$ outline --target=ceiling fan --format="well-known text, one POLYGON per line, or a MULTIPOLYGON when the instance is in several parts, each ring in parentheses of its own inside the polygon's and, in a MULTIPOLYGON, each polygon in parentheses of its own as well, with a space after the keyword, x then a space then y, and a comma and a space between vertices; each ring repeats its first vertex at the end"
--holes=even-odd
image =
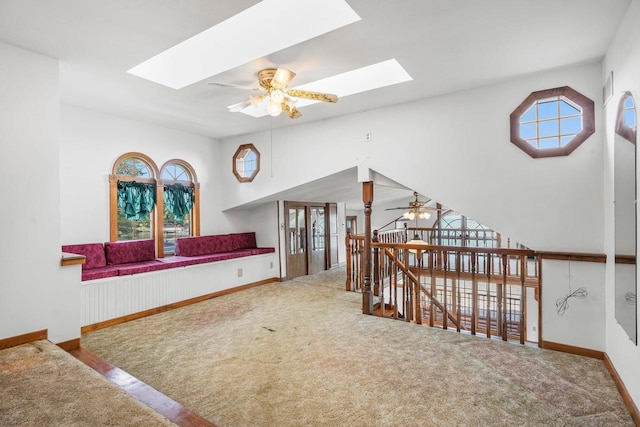
POLYGON ((407 220, 413 220, 418 218, 423 219, 428 219, 430 215, 427 210, 440 211, 444 210, 443 209, 425 206, 430 200, 422 201, 418 199, 418 193, 414 191, 414 195, 415 199, 409 202, 408 206, 400 207, 388 208, 385 210, 396 210, 401 209, 406 211, 403 214, 403 218, 407 220))
MULTIPOLYGON (((275 117, 284 111, 290 118, 294 119, 303 116, 296 107, 295 102, 292 98, 302 98, 317 101, 334 103, 338 101, 338 97, 333 94, 307 91, 295 89, 286 89, 296 74, 289 70, 282 68, 269 68, 261 70, 258 74, 258 79, 259 87, 246 89, 263 92, 261 94, 250 96, 247 100, 228 107, 231 112, 240 112, 248 106, 252 105, 257 108, 264 104, 268 114, 275 117)), ((211 85, 226 87, 246 88, 241 86, 212 82, 211 85)))

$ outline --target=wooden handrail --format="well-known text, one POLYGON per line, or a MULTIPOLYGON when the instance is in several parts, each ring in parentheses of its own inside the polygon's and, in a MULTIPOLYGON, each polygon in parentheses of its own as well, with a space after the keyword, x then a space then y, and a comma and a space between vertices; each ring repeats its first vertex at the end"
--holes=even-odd
POLYGON ((538 253, 532 250, 526 249, 496 248, 470 247, 472 246, 463 247, 459 246, 445 246, 426 244, 421 244, 403 243, 399 244, 378 242, 380 243, 372 243, 370 247, 389 248, 395 247, 394 248, 419 250, 423 252, 430 251, 470 252, 475 253, 486 253, 502 255, 534 256, 538 253))
MULTIPOLYGON (((394 253, 388 249, 385 249, 385 255, 396 262, 401 271, 405 273, 414 286, 419 286, 422 291, 429 298, 433 300, 435 305, 443 312, 447 312, 444 305, 439 301, 433 297, 431 291, 422 285, 419 281, 416 275, 400 260, 398 260, 394 253)), ((454 324, 458 325, 459 323, 457 319, 450 313, 448 313, 448 317, 454 324)))

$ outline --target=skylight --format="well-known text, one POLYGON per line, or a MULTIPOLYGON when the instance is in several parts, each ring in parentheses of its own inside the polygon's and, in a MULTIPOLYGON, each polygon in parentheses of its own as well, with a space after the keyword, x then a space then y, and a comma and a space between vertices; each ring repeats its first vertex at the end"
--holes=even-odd
MULTIPOLYGON (((412 78, 397 61, 395 58, 385 61, 360 68, 293 88, 308 91, 329 93, 337 95, 339 99, 350 95, 364 92, 412 80, 412 78)), ((256 107, 250 105, 239 112, 255 117, 261 117, 267 115, 264 104, 256 107)), ((318 101, 295 98, 297 108, 317 103, 318 101)))
POLYGON ((334 30, 357 21, 361 19, 344 0, 264 0, 259 3, 128 70, 132 74, 175 89, 180 89, 209 77, 334 30))

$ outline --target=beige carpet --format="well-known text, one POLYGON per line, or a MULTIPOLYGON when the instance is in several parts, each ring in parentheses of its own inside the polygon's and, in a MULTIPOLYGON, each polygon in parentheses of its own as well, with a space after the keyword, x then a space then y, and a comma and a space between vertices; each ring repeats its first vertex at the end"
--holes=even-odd
POLYGON ((343 291, 345 272, 340 269, 281 283, 269 284, 95 332, 82 337, 84 346, 220 426, 618 426, 634 426, 609 373, 601 361, 577 356, 460 334, 394 320, 361 315, 361 295, 343 291))
POLYGON ((18 426, 22 427, 33 426, 51 427, 56 426, 171 426, 175 425, 142 404, 106 380, 100 375, 55 345, 45 340, 41 340, 0 351, 0 426, 5 427, 18 426))

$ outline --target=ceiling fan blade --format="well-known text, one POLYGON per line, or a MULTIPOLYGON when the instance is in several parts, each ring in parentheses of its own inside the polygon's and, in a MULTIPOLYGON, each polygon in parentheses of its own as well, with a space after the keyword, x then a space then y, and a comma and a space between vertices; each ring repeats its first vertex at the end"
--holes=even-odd
POLYGON ((391 208, 387 208, 384 210, 407 210, 410 208, 408 207, 395 207, 391 208))
POLYGON ((253 90, 251 91, 257 90, 261 90, 261 89, 253 87, 228 83, 216 82, 209 82, 208 85, 226 88, 230 88, 248 90, 253 90))
POLYGON ((306 91, 294 89, 290 89, 285 92, 289 95, 293 97, 309 99, 317 101, 334 103, 338 101, 338 97, 336 95, 316 92, 306 91))
POLYGON ((270 84, 272 88, 282 90, 293 80, 296 74, 289 70, 282 68, 278 68, 275 73, 272 79, 270 84))
POLYGON ((249 105, 250 105, 250 103, 247 99, 247 101, 240 102, 238 103, 227 107, 230 112, 239 112, 241 111, 249 105))
POLYGON ((283 103, 282 108, 283 106, 283 110, 290 118, 295 119, 301 117, 302 115, 299 110, 294 106, 296 105, 288 105, 287 103, 283 103))

